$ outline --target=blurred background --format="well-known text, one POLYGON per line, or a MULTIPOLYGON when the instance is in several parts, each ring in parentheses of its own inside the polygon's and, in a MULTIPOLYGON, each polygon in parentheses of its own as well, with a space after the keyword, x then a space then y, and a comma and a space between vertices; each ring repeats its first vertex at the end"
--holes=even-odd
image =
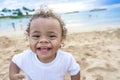
POLYGON ((66 27, 71 31, 71 30, 76 31, 84 31, 95 30, 99 30, 109 28, 113 28, 120 27, 120 26, 117 25, 120 25, 120 1, 118 0, 55 0, 57 1, 53 0, 0 0, 0 32, 8 30, 9 31, 14 30, 14 26, 16 30, 22 30, 26 29, 27 26, 31 15, 34 13, 35 9, 39 7, 41 5, 47 5, 59 14, 60 14, 62 18, 65 22, 66 23, 66 27))

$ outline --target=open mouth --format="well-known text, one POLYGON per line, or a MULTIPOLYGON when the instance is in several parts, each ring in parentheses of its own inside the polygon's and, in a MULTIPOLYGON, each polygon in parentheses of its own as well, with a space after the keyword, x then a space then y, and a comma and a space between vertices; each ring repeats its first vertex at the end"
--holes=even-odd
POLYGON ((45 53, 51 50, 53 48, 45 47, 41 47, 37 48, 37 50, 43 53, 45 53))

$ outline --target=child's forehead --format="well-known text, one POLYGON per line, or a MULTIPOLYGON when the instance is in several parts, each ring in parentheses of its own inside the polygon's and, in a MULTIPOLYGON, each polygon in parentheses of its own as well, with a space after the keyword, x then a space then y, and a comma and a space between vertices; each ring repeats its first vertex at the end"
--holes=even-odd
POLYGON ((49 34, 52 33, 61 34, 62 32, 59 26, 46 26, 48 25, 43 26, 39 25, 41 26, 31 26, 30 31, 30 33, 36 33, 47 34, 45 33, 49 34))

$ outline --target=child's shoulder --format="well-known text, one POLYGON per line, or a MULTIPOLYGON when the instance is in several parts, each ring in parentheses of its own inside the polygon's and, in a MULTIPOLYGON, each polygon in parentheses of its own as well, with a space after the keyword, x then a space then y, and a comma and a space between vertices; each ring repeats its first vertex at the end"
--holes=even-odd
POLYGON ((73 57, 72 53, 64 51, 60 49, 59 51, 58 49, 58 54, 67 58, 73 58, 73 57))
POLYGON ((27 54, 32 53, 32 51, 28 49, 29 50, 25 50, 22 52, 20 53, 26 53, 27 54))
POLYGON ((33 55, 33 52, 30 50, 25 50, 19 53, 14 55, 15 56, 23 56, 21 57, 33 55))

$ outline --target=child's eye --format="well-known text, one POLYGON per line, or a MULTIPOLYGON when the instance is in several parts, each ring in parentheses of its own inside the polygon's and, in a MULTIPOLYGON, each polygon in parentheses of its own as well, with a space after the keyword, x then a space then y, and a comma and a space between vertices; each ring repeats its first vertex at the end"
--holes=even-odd
POLYGON ((55 35, 51 35, 48 37, 57 37, 55 35))
POLYGON ((51 39, 54 39, 58 36, 54 35, 49 35, 48 37, 51 39))
POLYGON ((32 38, 35 39, 39 39, 41 37, 38 35, 33 35, 32 38))

